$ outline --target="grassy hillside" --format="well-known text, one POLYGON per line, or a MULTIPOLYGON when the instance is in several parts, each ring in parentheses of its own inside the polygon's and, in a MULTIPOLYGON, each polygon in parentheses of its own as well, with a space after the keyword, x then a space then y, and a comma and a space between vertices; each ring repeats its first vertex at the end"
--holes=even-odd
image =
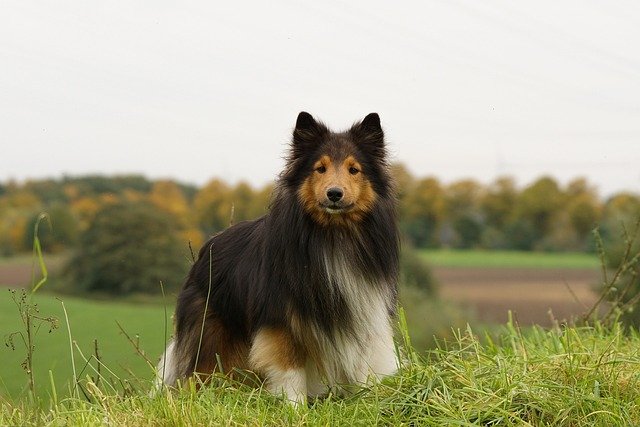
POLYGON ((432 265, 446 267, 488 267, 495 268, 499 267, 512 268, 559 268, 566 269, 599 268, 600 262, 595 254, 564 252, 553 253, 545 252, 501 251, 466 250, 440 250, 424 250, 420 251, 421 256, 432 265))
MULTIPOLYGON (((142 357, 136 356, 134 348, 120 331, 116 322, 117 320, 132 338, 138 337, 140 346, 155 363, 164 346, 164 309, 161 305, 78 299, 64 296, 63 300, 67 311, 73 339, 88 358, 94 353, 94 340, 97 340, 100 358, 119 376, 130 376, 129 371, 141 378, 149 378, 153 375, 142 357)), ((36 294, 35 301, 38 305, 40 315, 57 317, 59 327, 50 333, 48 325, 43 325, 37 336, 34 361, 35 382, 40 395, 47 395, 50 391, 49 369, 53 374, 53 378, 58 388, 64 390, 72 375, 72 370, 68 334, 62 305, 59 299, 47 294, 36 294)), ((0 347, 0 397, 4 396, 16 398, 22 395, 27 383, 27 377, 20 365, 25 356, 25 351, 19 337, 15 338, 16 351, 4 345, 0 347)), ((9 333, 21 330, 19 313, 8 289, 0 289, 0 335, 4 340, 9 333)), ((76 369, 79 374, 86 365, 80 355, 76 353, 76 369)), ((168 306, 168 314, 171 315, 173 308, 168 306)), ((169 334, 171 326, 169 319, 169 334)))
MULTIPOLYGON (((49 333, 49 326, 43 325, 35 340, 34 372, 38 394, 44 398, 51 392, 49 369, 61 395, 68 395, 68 386, 72 373, 68 334, 62 305, 60 300, 64 301, 73 338, 88 359, 95 353, 94 340, 98 342, 99 354, 103 363, 114 371, 117 377, 147 379, 152 378, 152 373, 143 357, 137 354, 135 349, 118 327, 116 320, 134 340, 139 338, 139 346, 154 364, 164 349, 164 306, 155 299, 148 303, 140 303, 108 300, 102 301, 68 297, 58 297, 42 292, 35 297, 41 316, 55 316, 58 320, 58 328, 49 333)), ((401 298, 407 308, 407 320, 410 325, 414 342, 421 351, 433 347, 435 337, 450 337, 452 326, 465 325, 465 317, 456 307, 430 298, 414 289, 402 289, 401 298)), ((4 345, 0 347, 0 396, 15 399, 26 396, 27 375, 20 365, 25 358, 24 347, 16 337, 14 350, 4 345)), ((4 340, 7 335, 21 328, 19 314, 8 290, 0 288, 0 335, 4 340)), ((84 373, 94 374, 76 351, 75 358, 77 374, 85 369, 84 373)), ((171 335, 171 317, 174 307, 170 305, 167 309, 168 335, 171 335)), ((171 304, 175 303, 175 296, 171 295, 165 299, 171 304)))
POLYGON ((40 411, 25 403, 14 405, 4 402, 0 416, 0 425, 188 425, 345 425, 360 426, 383 425, 406 425, 577 426, 626 426, 640 424, 640 353, 640 337, 637 333, 625 334, 617 326, 609 330, 601 328, 571 328, 547 331, 535 328, 523 335, 517 328, 507 324, 499 340, 485 339, 482 344, 470 331, 462 333, 444 348, 432 351, 425 360, 409 354, 408 361, 399 374, 346 398, 330 397, 296 409, 281 400, 256 390, 230 383, 222 378, 216 379, 213 385, 198 393, 188 390, 151 397, 144 393, 121 398, 88 384, 88 398, 63 399, 40 411))

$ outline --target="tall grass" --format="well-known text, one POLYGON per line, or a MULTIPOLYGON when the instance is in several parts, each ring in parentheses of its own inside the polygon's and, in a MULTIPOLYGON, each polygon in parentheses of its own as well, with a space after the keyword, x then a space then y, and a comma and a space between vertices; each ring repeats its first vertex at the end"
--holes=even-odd
POLYGON ((54 317, 41 315, 37 304, 33 300, 33 296, 46 282, 48 278, 48 272, 43 259, 42 249, 38 235, 40 223, 48 219, 47 214, 40 214, 34 225, 34 236, 32 262, 31 283, 30 290, 12 291, 11 294, 19 315, 21 323, 19 330, 10 332, 6 337, 5 345, 13 350, 20 348, 24 351, 25 357, 21 365, 27 376, 29 395, 34 400, 36 388, 34 369, 34 355, 36 347, 35 339, 42 327, 49 328, 49 332, 58 327, 58 320, 54 317))
POLYGON ((297 409, 265 391, 235 383, 223 376, 216 376, 211 385, 197 392, 192 386, 173 392, 167 390, 152 398, 143 392, 128 396, 119 395, 87 381, 88 398, 66 398, 46 410, 34 410, 25 403, 2 403, 0 425, 317 425, 423 425, 432 426, 455 425, 491 425, 627 426, 640 424, 640 335, 635 331, 626 331, 618 325, 611 328, 601 326, 557 328, 550 330, 534 327, 523 334, 513 322, 503 327, 498 340, 487 337, 481 341, 471 328, 456 332, 456 338, 422 356, 412 353, 397 375, 361 389, 346 397, 329 396, 297 409))

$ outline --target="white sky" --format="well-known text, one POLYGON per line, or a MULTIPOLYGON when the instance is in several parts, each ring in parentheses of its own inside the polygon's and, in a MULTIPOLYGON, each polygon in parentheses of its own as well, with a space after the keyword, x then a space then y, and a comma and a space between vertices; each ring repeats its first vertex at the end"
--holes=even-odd
POLYGON ((546 173, 563 181, 583 175, 605 195, 623 189, 640 191, 640 3, 636 1, 420 1, 414 2, 362 1, 176 2, 156 1, 1 1, 0 8, 0 180, 96 173, 142 173, 152 178, 169 177, 201 185, 214 176, 261 185, 273 179, 282 167, 282 158, 298 111, 306 110, 335 129, 342 129, 374 110, 381 115, 394 158, 405 163, 416 176, 434 175, 447 182, 470 176, 486 184, 502 173, 515 176, 521 186, 546 173))

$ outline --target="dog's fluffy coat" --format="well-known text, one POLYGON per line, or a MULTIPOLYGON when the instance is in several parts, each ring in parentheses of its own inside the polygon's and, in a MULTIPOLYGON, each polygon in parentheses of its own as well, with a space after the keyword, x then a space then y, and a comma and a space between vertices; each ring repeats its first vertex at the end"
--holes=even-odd
POLYGON ((265 380, 268 388, 275 393, 284 393, 291 401, 302 402, 308 396, 317 396, 343 384, 365 383, 370 375, 381 376, 393 373, 397 367, 393 341, 392 322, 396 304, 399 247, 393 186, 389 174, 383 133, 378 115, 373 113, 344 132, 334 133, 303 111, 298 117, 286 166, 277 183, 269 213, 258 219, 239 223, 216 235, 203 245, 179 295, 175 316, 175 338, 169 345, 158 367, 159 376, 168 386, 196 374, 207 375, 215 371, 230 373, 237 369, 254 371, 265 380))

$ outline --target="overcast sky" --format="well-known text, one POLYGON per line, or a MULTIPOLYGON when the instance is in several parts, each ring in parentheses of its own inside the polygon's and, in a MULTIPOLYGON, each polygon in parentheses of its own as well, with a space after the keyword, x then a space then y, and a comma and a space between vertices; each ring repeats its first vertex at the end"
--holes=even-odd
POLYGON ((169 177, 201 185, 214 176, 259 185, 271 181, 282 167, 282 160, 297 113, 305 109, 335 129, 343 129, 373 110, 381 115, 391 153, 417 176, 435 175, 447 183, 467 176, 488 184, 498 175, 513 175, 521 186, 546 173, 565 183, 573 177, 586 176, 605 196, 620 190, 640 191, 640 3, 636 1, 421 1, 417 2, 359 1, 180 2, 150 1, 2 1, 0 5, 0 180, 96 173, 142 173, 152 178, 169 177))

